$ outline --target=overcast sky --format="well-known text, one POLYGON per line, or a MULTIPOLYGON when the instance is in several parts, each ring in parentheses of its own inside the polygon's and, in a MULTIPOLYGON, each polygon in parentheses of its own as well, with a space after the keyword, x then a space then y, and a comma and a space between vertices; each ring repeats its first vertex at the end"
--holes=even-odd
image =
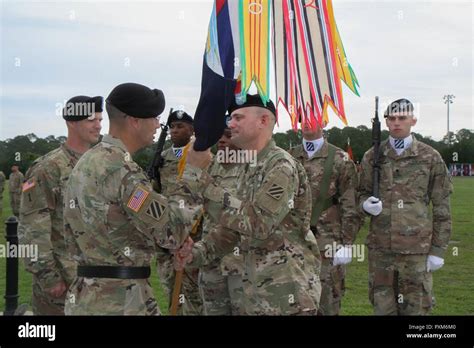
MULTIPOLYGON (((58 106, 74 95, 107 95, 115 85, 125 82, 135 82, 164 90, 168 109, 183 104, 188 112, 194 113, 199 98, 203 51, 213 1, 10 1, 0 0, 1 41, 0 141, 21 134, 34 133, 40 137, 66 135, 65 124, 57 113, 58 106)), ((392 100, 405 97, 414 102, 419 121, 414 131, 438 140, 447 132, 446 106, 443 102, 443 95, 452 94, 456 96, 450 110, 450 129, 455 131, 462 128, 474 129, 473 1, 361 1, 333 0, 335 16, 348 58, 359 80, 361 98, 343 86, 346 113, 350 126, 369 125, 374 112, 374 95, 380 95, 381 111, 392 100)), ((285 131, 290 128, 289 118, 280 118, 280 127, 275 131, 285 131)), ((344 125, 335 116, 331 116, 329 127, 344 125)), ((108 123, 105 116, 103 133, 107 133, 108 123)))

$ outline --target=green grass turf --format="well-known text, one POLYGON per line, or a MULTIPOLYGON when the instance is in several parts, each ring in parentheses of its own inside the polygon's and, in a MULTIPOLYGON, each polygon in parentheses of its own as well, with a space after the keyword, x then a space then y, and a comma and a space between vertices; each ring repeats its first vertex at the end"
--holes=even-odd
MULTIPOLYGON (((453 220, 453 232, 446 256, 444 267, 434 273, 434 292, 436 300, 436 305, 433 311, 433 315, 470 315, 474 314, 474 251, 474 178, 455 177, 454 182, 454 192, 451 198, 451 204, 453 220)), ((365 247, 364 260, 359 262, 355 260, 348 266, 346 280, 346 292, 342 305, 342 315, 372 315, 372 308, 368 299, 368 279, 367 251, 365 247)), ((31 303, 31 275, 25 271, 20 259, 19 286, 20 299, 19 303, 31 303)), ((168 301, 163 294, 156 272, 155 264, 153 267, 151 281, 157 299, 163 314, 167 314, 168 301)), ((4 311, 5 271, 6 258, 0 258, 0 311, 4 311)), ((7 191, 4 190, 2 222, 12 215, 7 191)), ((367 222, 359 233, 356 242, 363 245, 367 232, 367 222)), ((0 235, 0 243, 5 244, 5 234, 3 226, 0 235)))

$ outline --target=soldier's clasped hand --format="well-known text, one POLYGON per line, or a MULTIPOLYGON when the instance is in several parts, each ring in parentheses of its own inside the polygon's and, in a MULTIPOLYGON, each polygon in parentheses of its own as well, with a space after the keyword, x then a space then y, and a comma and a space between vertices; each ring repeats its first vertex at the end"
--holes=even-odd
POLYGON ((192 253, 192 249, 194 244, 193 240, 189 236, 185 241, 181 247, 174 252, 174 267, 176 271, 180 271, 183 270, 188 263, 192 262, 193 257, 192 253))

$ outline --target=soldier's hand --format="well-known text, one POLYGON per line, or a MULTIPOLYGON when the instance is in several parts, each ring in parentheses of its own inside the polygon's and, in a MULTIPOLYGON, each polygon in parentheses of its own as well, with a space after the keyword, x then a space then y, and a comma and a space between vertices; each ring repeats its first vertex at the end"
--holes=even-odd
POLYGON ((205 151, 196 151, 193 149, 193 145, 191 144, 190 148, 188 151, 186 160, 188 164, 192 165, 201 169, 204 169, 208 167, 212 159, 212 156, 209 148, 205 151))
POLYGON ((430 272, 435 271, 441 268, 444 264, 444 259, 437 256, 432 255, 428 255, 427 262, 427 271, 430 272))
POLYGON ((371 215, 375 216, 379 215, 382 211, 382 202, 377 198, 373 196, 371 196, 366 200, 364 201, 363 206, 364 211, 371 215))
POLYGON ((339 265, 344 265, 350 263, 352 260, 352 248, 349 246, 344 246, 338 250, 335 254, 333 260, 333 264, 334 266, 339 265))
POLYGON ((185 241, 181 247, 174 252, 174 267, 176 271, 180 271, 184 269, 187 263, 193 262, 192 261, 193 257, 192 253, 192 249, 194 244, 193 240, 189 236, 185 241))
POLYGON ((47 291, 49 292, 49 294, 54 297, 57 298, 61 297, 67 289, 66 284, 62 281, 60 281, 60 282, 47 291))

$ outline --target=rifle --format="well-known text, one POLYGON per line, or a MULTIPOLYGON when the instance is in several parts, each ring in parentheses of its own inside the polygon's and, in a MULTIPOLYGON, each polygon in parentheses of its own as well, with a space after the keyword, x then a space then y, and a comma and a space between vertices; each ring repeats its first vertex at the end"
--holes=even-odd
POLYGON ((380 155, 381 129, 378 113, 378 104, 379 98, 377 95, 375 98, 375 116, 372 120, 372 142, 374 150, 373 167, 372 195, 377 198, 379 198, 379 189, 380 167, 379 159, 380 155))
MULTIPOLYGON (((159 193, 163 192, 162 191, 162 187, 160 173, 160 169, 163 165, 163 159, 161 153, 162 153, 165 142, 168 132, 168 125, 164 124, 160 124, 161 133, 157 142, 155 151, 153 159, 147 169, 147 174, 150 180, 155 182, 159 193)), ((170 110, 170 116, 173 111, 172 107, 170 110)))

